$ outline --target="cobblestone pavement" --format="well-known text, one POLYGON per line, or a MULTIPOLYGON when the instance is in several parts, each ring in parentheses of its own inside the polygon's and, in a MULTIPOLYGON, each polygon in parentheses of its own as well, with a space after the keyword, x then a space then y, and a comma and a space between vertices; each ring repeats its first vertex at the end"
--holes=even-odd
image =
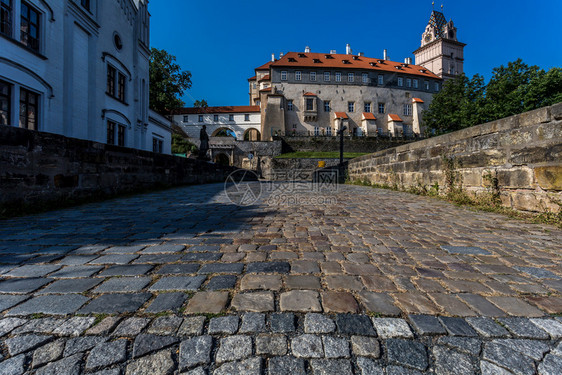
POLYGON ((315 192, 309 184, 294 185, 269 192, 268 185, 255 183, 264 191, 260 202, 244 208, 231 203, 220 184, 188 187, 2 221, 0 227, 0 375, 29 373, 46 374, 164 374, 168 373, 209 374, 467 374, 562 374, 562 320, 556 316, 562 312, 562 230, 524 223, 493 214, 473 212, 432 199, 356 186, 342 186, 333 193, 315 192))

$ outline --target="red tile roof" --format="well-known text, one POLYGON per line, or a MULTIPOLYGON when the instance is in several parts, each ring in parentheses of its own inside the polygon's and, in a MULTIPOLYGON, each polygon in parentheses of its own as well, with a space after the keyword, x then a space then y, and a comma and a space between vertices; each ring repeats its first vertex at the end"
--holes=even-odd
POLYGON ((266 80, 270 80, 270 75, 268 75, 270 74, 266 75, 259 80, 259 82, 266 81, 266 80))
POLYGON ((344 112, 335 112, 335 117, 341 119, 348 119, 348 117, 346 113, 344 112))
POLYGON ((404 64, 387 60, 341 54, 305 53, 289 52, 283 56, 280 60, 266 64, 256 70, 266 69, 270 66, 281 67, 304 67, 350 69, 359 69, 379 71, 386 71, 396 73, 401 73, 435 79, 442 79, 427 69, 421 66, 409 64, 404 64))
POLYGON ((260 112, 260 106, 220 106, 218 107, 209 107, 205 108, 195 107, 184 108, 178 109, 172 112, 172 114, 180 115, 185 114, 208 114, 231 113, 239 113, 260 112))
POLYGON ((418 98, 413 98, 412 101, 414 103, 424 103, 424 101, 422 99, 418 98))
POLYGON ((255 76, 248 78, 248 81, 251 81, 256 80, 256 76, 255 76))
POLYGON ((265 88, 261 90, 259 91, 261 92, 271 92, 272 88, 271 90, 271 87, 267 87, 269 88, 265 88))
POLYGON ((268 70, 270 69, 270 65, 274 62, 270 61, 265 64, 255 69, 257 71, 268 70))
POLYGON ((374 114, 369 112, 363 112, 363 115, 364 119, 371 120, 376 120, 376 118, 374 114))
POLYGON ((396 114, 389 114, 388 116, 390 121, 398 122, 402 122, 403 120, 396 114))
POLYGON ((317 95, 311 92, 307 92, 303 95, 306 96, 317 96, 317 95))

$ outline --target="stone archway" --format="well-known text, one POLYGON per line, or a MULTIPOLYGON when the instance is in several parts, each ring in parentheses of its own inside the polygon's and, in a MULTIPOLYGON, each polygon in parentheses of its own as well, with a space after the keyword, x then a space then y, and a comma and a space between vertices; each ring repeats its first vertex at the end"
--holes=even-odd
POLYGON ((219 153, 215 155, 214 154, 213 162, 220 165, 229 166, 230 164, 230 160, 229 156, 224 153, 219 153))
POLYGON ((250 128, 245 131, 243 139, 245 140, 243 141, 261 141, 261 134, 258 130, 254 128, 250 128))
POLYGON ((213 132, 211 136, 214 137, 229 137, 236 138, 234 130, 231 129, 227 127, 220 127, 213 132))

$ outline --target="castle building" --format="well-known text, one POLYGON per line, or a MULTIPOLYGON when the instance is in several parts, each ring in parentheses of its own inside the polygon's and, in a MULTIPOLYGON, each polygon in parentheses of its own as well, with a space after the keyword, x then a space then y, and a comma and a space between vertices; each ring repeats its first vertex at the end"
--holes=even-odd
POLYGON ((0 0, 0 124, 59 134, 70 137, 163 153, 171 153, 171 124, 167 119, 149 109, 149 16, 146 0, 0 0))

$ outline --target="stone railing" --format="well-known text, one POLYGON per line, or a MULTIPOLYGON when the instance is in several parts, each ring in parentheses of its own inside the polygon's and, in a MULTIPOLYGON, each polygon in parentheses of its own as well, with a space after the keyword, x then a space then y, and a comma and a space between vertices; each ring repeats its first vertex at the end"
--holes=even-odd
POLYGON ((454 164, 454 174, 459 175, 463 190, 474 193, 489 192, 491 188, 498 190, 503 205, 519 210, 541 212, 548 211, 559 212, 562 199, 562 102, 551 107, 547 107, 465 129, 459 131, 381 151, 354 159, 349 164, 349 178, 353 181, 367 181, 373 184, 402 186, 406 188, 423 186, 428 188, 438 183, 442 191, 446 184, 447 168, 454 164))
POLYGON ((15 212, 26 207, 69 201, 81 201, 156 188, 181 185, 223 182, 229 174, 236 169, 207 162, 98 143, 66 137, 58 135, 5 126, 0 126, 0 213, 4 210, 15 212))

